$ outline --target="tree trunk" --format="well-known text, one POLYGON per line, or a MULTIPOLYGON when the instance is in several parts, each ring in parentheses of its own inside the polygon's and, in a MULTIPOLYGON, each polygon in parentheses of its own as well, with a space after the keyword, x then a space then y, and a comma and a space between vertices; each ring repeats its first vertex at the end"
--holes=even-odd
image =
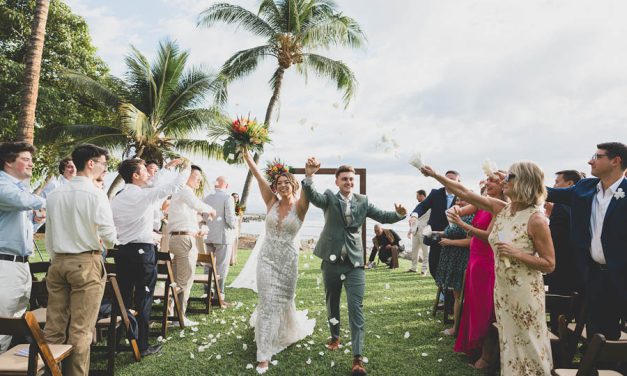
MULTIPOLYGON (((276 73, 277 76, 276 81, 276 85, 271 98, 268 105, 266 112, 264 121, 267 128, 269 129, 271 117, 272 117, 273 110, 279 98, 282 81, 285 69, 279 68, 276 73)), ((247 174, 241 197, 240 201, 242 205, 246 205, 247 199, 249 195, 252 181, 252 172, 249 170, 247 174)), ((262 153, 258 152, 253 155, 253 158, 256 164, 258 162, 262 153)))
POLYGON ((35 114, 38 94, 41 65, 45 36, 46 25, 49 7, 49 0, 37 0, 31 30, 31 35, 25 63, 25 77, 22 92, 22 96, 19 121, 18 125, 17 140, 33 143, 34 139, 35 114))

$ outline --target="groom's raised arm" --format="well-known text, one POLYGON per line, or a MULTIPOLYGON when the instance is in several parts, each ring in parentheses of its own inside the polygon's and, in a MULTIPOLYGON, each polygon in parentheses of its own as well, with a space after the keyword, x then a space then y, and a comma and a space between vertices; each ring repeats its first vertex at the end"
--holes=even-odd
POLYGON ((328 206, 328 200, 327 196, 318 192, 317 191, 314 186, 312 177, 306 177, 302 182, 303 189, 304 193, 311 204, 319 208, 324 209, 328 206))
POLYGON ((371 218, 380 223, 395 223, 405 218, 405 216, 397 213, 396 211, 384 211, 376 207, 372 204, 368 203, 367 217, 371 218))

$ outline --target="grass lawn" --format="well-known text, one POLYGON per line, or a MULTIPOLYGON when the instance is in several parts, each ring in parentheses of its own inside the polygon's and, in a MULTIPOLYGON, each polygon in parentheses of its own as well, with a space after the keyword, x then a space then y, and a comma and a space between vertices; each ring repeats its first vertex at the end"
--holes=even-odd
MULTIPOLYGON (((366 343, 364 356, 368 358, 366 366, 369 375, 477 375, 483 374, 468 367, 465 356, 452 352, 454 339, 440 334, 445 327, 441 322, 441 315, 434 319, 429 312, 436 292, 432 278, 404 272, 410 266, 408 261, 400 260, 400 268, 392 271, 386 268, 368 270, 366 274, 367 283, 364 310, 366 318, 366 343)), ((195 333, 190 329, 170 331, 161 354, 145 358, 139 363, 132 362, 130 353, 120 353, 116 358, 116 375, 124 376, 157 375, 256 375, 255 369, 247 369, 247 365, 256 365, 256 351, 253 330, 247 323, 257 301, 257 295, 249 289, 227 289, 227 300, 238 305, 227 309, 215 309, 208 315, 194 314, 190 318, 201 323, 195 333)), ((348 345, 336 352, 330 353, 323 347, 329 337, 325 311, 324 287, 321 282, 320 260, 309 253, 301 253, 296 301, 297 309, 309 310, 309 316, 317 320, 314 335, 289 347, 274 358, 278 363, 271 366, 266 375, 349 375, 352 358, 348 345)), ((344 302, 341 307, 341 326, 345 346, 350 340, 347 309, 344 302)), ((231 267, 228 282, 235 278, 250 254, 250 250, 241 250, 238 255, 239 264, 231 267)), ((201 285, 195 285, 192 295, 202 295, 201 285)), ((102 366, 99 354, 91 358, 95 365, 102 366)))

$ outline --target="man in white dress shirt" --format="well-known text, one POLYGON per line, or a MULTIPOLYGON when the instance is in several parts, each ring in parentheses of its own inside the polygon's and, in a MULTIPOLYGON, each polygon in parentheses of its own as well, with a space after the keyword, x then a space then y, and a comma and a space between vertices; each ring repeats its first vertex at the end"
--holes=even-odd
MULTIPOLYGON (((139 159, 128 159, 121 162, 118 171, 126 184, 124 189, 114 197, 111 204, 114 221, 118 235, 119 252, 115 255, 116 271, 121 293, 126 307, 134 307, 139 312, 138 319, 138 345, 143 357, 154 354, 161 350, 161 345, 149 346, 148 340, 150 315, 157 275, 156 264, 156 239, 153 232, 154 212, 154 205, 162 201, 169 195, 180 189, 185 185, 190 173, 189 168, 184 169, 181 174, 171 174, 170 179, 163 177, 158 187, 147 187, 150 177, 143 160, 139 159)), ((175 160, 176 163, 169 164, 170 167, 182 163, 182 160, 175 160)))
POLYGON ((204 202, 214 208, 217 212, 215 221, 208 221, 205 214, 203 216, 210 231, 205 238, 205 244, 207 252, 214 252, 217 266, 217 273, 220 277, 218 285, 224 302, 225 297, 224 290, 232 253, 232 247, 236 218, 233 197, 226 190, 229 185, 225 177, 221 176, 216 178, 215 187, 215 192, 208 195, 203 199, 204 202))
POLYGON ((46 198, 54 190, 60 186, 64 185, 70 182, 76 174, 76 168, 73 162, 71 157, 66 157, 59 162, 58 170, 60 175, 56 178, 52 179, 43 189, 40 194, 41 197, 46 198))
MULTIPOLYGON (((424 243, 422 233, 424 229, 427 226, 431 212, 429 208, 422 216, 418 217, 417 213, 412 213, 409 220, 410 228, 408 236, 412 241, 412 251, 411 255, 412 265, 408 272, 417 272, 417 264, 419 261, 420 253, 422 257, 421 275, 427 275, 427 262, 429 255, 429 246, 424 243)), ((426 199, 426 191, 422 190, 417 190, 417 201, 420 203, 426 199)))
POLYGON ((92 337, 103 295, 106 278, 106 274, 101 254, 101 245, 109 249, 117 242, 117 235, 112 216, 110 204, 104 191, 97 188, 93 182, 107 169, 108 151, 90 143, 77 146, 72 153, 72 158, 78 171, 70 183, 62 186, 50 193, 47 200, 47 221, 45 238, 46 248, 51 258, 51 265, 46 279, 49 296, 45 329, 45 338, 48 343, 59 344, 67 343, 73 345, 73 351, 64 369, 64 375, 88 375, 92 337))
MULTIPOLYGON (((179 298, 182 304, 182 310, 185 312, 193 281, 198 256, 197 237, 204 237, 207 233, 206 229, 200 230, 197 218, 198 213, 207 214, 208 219, 213 220, 216 216, 216 211, 197 197, 193 190, 198 189, 202 178, 202 171, 199 166, 191 165, 191 172, 186 185, 172 196, 168 214, 168 230, 170 235, 169 244, 169 252, 173 254, 173 270, 175 282, 182 289, 179 298)), ((197 322, 185 318, 183 323, 187 326, 197 325, 197 322)))

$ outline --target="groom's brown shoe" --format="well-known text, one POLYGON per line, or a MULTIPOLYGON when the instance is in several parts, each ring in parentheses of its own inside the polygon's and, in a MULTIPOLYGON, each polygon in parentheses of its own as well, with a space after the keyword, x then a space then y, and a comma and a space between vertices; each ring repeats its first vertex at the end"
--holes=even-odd
POLYGON ((340 345, 340 339, 338 338, 333 338, 327 343, 326 348, 330 351, 334 351, 338 349, 340 345))
POLYGON ((356 355, 353 360, 352 371, 352 375, 355 376, 362 376, 367 374, 364 364, 360 355, 356 355))

